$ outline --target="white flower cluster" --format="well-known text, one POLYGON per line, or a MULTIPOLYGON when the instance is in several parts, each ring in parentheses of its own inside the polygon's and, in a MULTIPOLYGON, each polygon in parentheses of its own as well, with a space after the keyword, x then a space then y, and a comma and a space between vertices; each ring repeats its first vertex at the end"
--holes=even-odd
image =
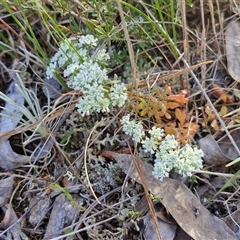
POLYGON ((122 118, 120 121, 123 126, 123 131, 127 134, 131 136, 134 141, 139 142, 141 141, 141 139, 145 134, 143 130, 143 127, 141 122, 137 122, 134 120, 130 120, 130 116, 128 115, 127 115, 123 117, 122 118))
POLYGON ((165 135, 164 131, 163 129, 154 127, 149 131, 150 137, 146 136, 143 130, 143 126, 141 122, 137 122, 134 120, 130 120, 130 116, 128 114, 122 118, 121 123, 123 126, 123 131, 132 137, 134 141, 141 143, 145 152, 155 154, 155 159, 154 168, 152 173, 156 178, 161 180, 165 177, 169 177, 169 173, 172 169, 176 172, 185 176, 191 176, 192 171, 196 171, 202 169, 202 163, 203 151, 197 147, 193 147, 188 144, 179 149, 178 148, 179 144, 178 143, 173 135, 165 135))
POLYGON ((52 78, 58 72, 63 72, 63 76, 68 79, 67 84, 69 87, 82 92, 83 96, 77 105, 79 112, 83 115, 88 115, 95 111, 100 112, 106 112, 116 106, 120 107, 124 105, 127 99, 127 90, 125 85, 121 83, 112 82, 108 79, 106 67, 108 59, 110 58, 105 49, 96 51, 98 40, 91 35, 85 35, 87 36, 74 37, 70 37, 60 44, 58 52, 53 56, 49 65, 46 71, 47 78, 52 78))

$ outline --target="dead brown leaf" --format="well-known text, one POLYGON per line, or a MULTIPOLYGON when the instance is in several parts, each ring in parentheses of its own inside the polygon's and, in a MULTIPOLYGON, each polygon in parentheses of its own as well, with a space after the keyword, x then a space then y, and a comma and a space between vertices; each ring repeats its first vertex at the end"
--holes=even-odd
POLYGON ((5 206, 1 207, 1 208, 5 214, 3 219, 0 223, 0 229, 6 229, 17 221, 18 219, 14 210, 13 209, 11 204, 6 204, 5 206))
MULTIPOLYGON (((20 92, 17 87, 18 81, 17 77, 15 76, 13 81, 9 84, 6 95, 10 100, 5 103, 5 106, 1 112, 0 121, 0 133, 9 131, 13 130, 21 119, 23 115, 20 109, 24 104, 24 98, 22 94, 20 92), (13 105, 11 101, 15 103, 13 105)), ((25 156, 15 153, 12 148, 8 140, 8 137, 3 137, 1 138, 0 139, 0 167, 7 170, 10 170, 18 167, 29 162, 29 158, 25 156)))
POLYGON ((68 227, 76 221, 76 219, 80 212, 78 208, 77 207, 78 203, 80 205, 82 204, 82 200, 80 197, 76 196, 76 202, 75 204, 73 203, 69 200, 62 194, 57 197, 56 198, 54 203, 53 206, 50 218, 48 223, 47 230, 44 236, 43 240, 53 239, 54 237, 58 237, 61 233, 61 232, 64 227, 68 227))
POLYGON ((11 196, 13 188, 13 182, 14 184, 13 177, 7 177, 9 178, 2 179, 0 182, 0 207, 7 203, 11 196))
POLYGON ((26 156, 18 154, 19 153, 14 152, 8 140, 4 139, 0 139, 0 167, 6 170, 9 170, 17 168, 27 163, 30 163, 30 158, 26 156))
POLYGON ((232 20, 228 25, 226 29, 226 34, 225 38, 226 42, 226 54, 228 65, 228 71, 232 78, 237 81, 240 82, 240 22, 235 20, 232 20))
POLYGON ((50 208, 51 202, 50 196, 46 195, 40 198, 37 196, 31 199, 30 202, 29 207, 30 211, 28 215, 28 220, 31 225, 35 227, 37 224, 41 224, 40 223, 46 215, 50 208))
POLYGON ((225 164, 229 162, 230 160, 222 151, 219 146, 215 140, 212 135, 207 135, 207 136, 199 140, 198 144, 200 148, 204 153, 204 162, 209 165, 216 165, 225 164))
MULTIPOLYGON (((157 235, 155 230, 156 226, 153 219, 151 214, 149 213, 143 218, 144 226, 143 234, 146 240, 158 240, 158 235, 157 235)), ((158 224, 162 239, 174 240, 176 233, 177 227, 176 223, 175 225, 167 223, 158 218, 158 224)))
MULTIPOLYGON (((204 153, 204 162, 209 165, 218 165, 225 164, 237 158, 238 154, 235 148, 232 144, 230 140, 227 136, 223 137, 220 141, 216 142, 212 135, 207 135, 207 136, 199 140, 198 144, 204 153)), ((230 133, 238 148, 240 148, 240 129, 238 129, 230 133)))
POLYGON ((229 215, 221 219, 232 229, 232 230, 236 232, 239 231, 240 219, 240 209, 239 209, 235 211, 229 215), (238 227, 237 225, 238 223, 238 227))

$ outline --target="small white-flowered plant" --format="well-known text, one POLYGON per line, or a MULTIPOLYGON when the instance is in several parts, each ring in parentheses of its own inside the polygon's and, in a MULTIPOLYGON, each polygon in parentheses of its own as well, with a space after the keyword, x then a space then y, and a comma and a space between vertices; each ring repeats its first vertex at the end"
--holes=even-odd
POLYGON ((126 115, 120 120, 123 127, 123 131, 132 137, 133 140, 137 142, 142 144, 143 150, 147 153, 155 154, 154 167, 152 174, 153 174, 155 178, 161 180, 165 177, 169 177, 169 173, 172 169, 180 174, 184 176, 191 176, 192 172, 200 170, 202 167, 202 163, 203 151, 197 148, 198 147, 193 147, 188 144, 179 149, 179 145, 174 136, 172 135, 165 135, 164 130, 160 128, 153 127, 149 132, 150 137, 146 136, 144 131, 142 123, 134 120, 130 120, 130 116, 126 115))
POLYGON ((83 116, 91 114, 95 111, 100 112, 107 112, 111 109, 116 106, 122 107, 126 103, 127 97, 127 90, 125 85, 121 83, 112 82, 108 79, 106 67, 110 58, 105 49, 102 49, 96 52, 96 48, 98 44, 98 40, 91 35, 85 35, 87 36, 71 37, 62 42, 59 47, 59 51, 53 56, 50 63, 47 68, 46 73, 47 77, 50 78, 54 77, 56 73, 63 72, 63 76, 67 79, 67 85, 70 87, 83 93, 83 97, 79 101, 77 105, 78 110, 83 116))
POLYGON ((131 136, 134 141, 139 142, 140 142, 142 138, 145 134, 143 130, 143 126, 141 122, 137 122, 134 120, 130 120, 130 115, 128 114, 129 115, 124 116, 120 121, 123 126, 123 131, 127 134, 131 136))

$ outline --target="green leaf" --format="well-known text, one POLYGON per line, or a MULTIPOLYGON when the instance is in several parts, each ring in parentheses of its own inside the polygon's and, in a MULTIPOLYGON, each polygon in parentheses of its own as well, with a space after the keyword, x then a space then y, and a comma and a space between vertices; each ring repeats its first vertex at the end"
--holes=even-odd
POLYGON ((220 111, 219 114, 221 117, 227 114, 228 110, 229 109, 225 106, 222 106, 220 111))
POLYGON ((234 89, 233 92, 234 96, 235 96, 240 99, 240 90, 236 89, 234 89))
POLYGON ((72 17, 70 17, 69 20, 71 30, 75 32, 81 32, 81 31, 77 23, 76 24, 76 20, 72 17))
POLYGON ((235 164, 240 161, 240 157, 237 158, 226 165, 226 167, 229 167, 235 164))
POLYGON ((69 131, 71 132, 68 132, 66 136, 59 142, 62 144, 64 144, 68 142, 68 141, 71 137, 73 133, 73 131, 69 131))

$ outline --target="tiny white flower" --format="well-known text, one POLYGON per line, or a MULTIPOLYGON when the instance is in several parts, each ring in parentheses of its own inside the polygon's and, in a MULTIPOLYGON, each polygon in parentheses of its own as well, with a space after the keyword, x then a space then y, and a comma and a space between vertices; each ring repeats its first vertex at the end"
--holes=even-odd
POLYGON ((120 107, 124 105, 125 104, 128 97, 127 93, 127 89, 125 85, 123 83, 121 84, 115 84, 111 87, 110 92, 110 96, 111 102, 113 106, 118 106, 120 107))
POLYGON ((194 170, 196 171, 201 169, 202 167, 202 157, 204 156, 203 151, 195 147, 193 148, 188 144, 179 150, 179 152, 178 161, 175 162, 175 166, 174 167, 176 170, 178 172, 184 176, 191 176, 191 172, 194 170))
POLYGON ((79 42, 81 45, 94 46, 94 47, 97 46, 98 39, 97 41, 96 37, 95 39, 93 35, 87 35, 85 36, 80 36, 79 38, 79 42))
POLYGON ((80 68, 79 64, 77 63, 72 63, 74 64, 69 64, 66 69, 65 69, 63 73, 64 77, 67 77, 71 75, 76 75, 80 68))
POLYGON ((70 46, 71 42, 69 39, 67 39, 61 43, 59 47, 60 50, 54 55, 59 56, 60 56, 60 55, 65 53, 70 50, 70 46))
POLYGON ((130 120, 130 115, 128 114, 124 116, 123 116, 121 120, 120 121, 123 126, 124 124, 129 122, 130 120))
POLYGON ((91 103, 87 97, 82 97, 76 105, 77 109, 78 107, 78 111, 82 116, 89 115, 93 112, 93 111, 91 103))
POLYGON ((96 106, 96 111, 99 112, 108 112, 110 111, 109 107, 110 103, 109 99, 105 97, 105 98, 98 99, 98 106, 96 106))
POLYGON ((162 141, 160 146, 159 149, 160 152, 166 152, 164 151, 174 150, 178 147, 178 143, 175 138, 174 135, 167 135, 163 141, 162 141))
POLYGON ((157 146, 154 140, 154 139, 146 137, 144 138, 146 139, 142 140, 143 147, 145 152, 148 153, 148 152, 152 154, 154 154, 157 149, 157 146))
POLYGON ((133 137, 132 138, 132 139, 137 142, 140 142, 142 138, 145 134, 143 130, 143 126, 141 122, 137 122, 134 120, 130 120, 130 116, 129 115, 125 115, 120 121, 122 123, 123 127, 123 131, 127 134, 133 137))
POLYGON ((153 126, 151 130, 149 132, 151 136, 151 138, 155 139, 160 140, 165 136, 164 130, 162 128, 158 128, 154 126, 153 126))
POLYGON ((160 162, 160 161, 154 164, 154 168, 152 173, 154 177, 162 181, 164 177, 168 177, 169 175, 169 171, 172 169, 164 162, 160 162))
POLYGON ((54 77, 54 72, 56 68, 56 62, 51 62, 48 66, 46 70, 47 79, 48 77, 49 79, 54 77))
POLYGON ((141 141, 141 140, 144 135, 144 134, 143 130, 141 126, 137 126, 137 128, 135 129, 133 129, 132 134, 132 138, 136 143, 137 141, 137 143, 141 141))
POLYGON ((78 39, 78 38, 74 36, 70 36, 65 42, 70 42, 79 40, 78 39))
POLYGON ((108 61, 110 58, 109 54, 107 54, 105 49, 100 49, 102 50, 99 50, 95 57, 95 59, 96 61, 101 63, 102 61, 103 63, 108 61))

